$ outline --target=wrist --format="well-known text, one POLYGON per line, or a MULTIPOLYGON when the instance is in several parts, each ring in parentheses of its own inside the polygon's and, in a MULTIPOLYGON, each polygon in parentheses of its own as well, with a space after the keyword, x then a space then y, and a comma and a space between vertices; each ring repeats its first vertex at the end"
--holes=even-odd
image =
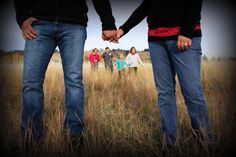
POLYGON ((120 36, 121 38, 124 34, 124 32, 120 27, 119 30, 118 30, 120 34, 120 36))
POLYGON ((123 35, 127 34, 129 30, 124 27, 125 26, 121 26, 120 25, 119 30, 122 30, 123 34, 121 35, 123 35))
POLYGON ((116 30, 117 29, 114 23, 109 23, 111 24, 102 24, 102 31, 116 30))

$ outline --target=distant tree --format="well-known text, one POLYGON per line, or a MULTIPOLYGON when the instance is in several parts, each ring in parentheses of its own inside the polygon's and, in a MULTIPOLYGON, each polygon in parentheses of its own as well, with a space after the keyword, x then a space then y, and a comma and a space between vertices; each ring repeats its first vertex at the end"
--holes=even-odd
POLYGON ((229 57, 229 60, 232 61, 236 61, 236 56, 232 57, 229 57))
POLYGON ((23 53, 25 51, 21 50, 15 50, 6 52, 4 53, 23 53))
POLYGON ((202 58, 204 62, 205 61, 208 62, 208 58, 205 54, 202 58))
POLYGON ((5 53, 5 51, 4 50, 0 50, 0 53, 5 53))
POLYGON ((223 61, 228 59, 224 56, 219 56, 218 58, 217 56, 217 61, 223 61))
POLYGON ((212 56, 211 61, 215 61, 216 59, 217 58, 213 57, 212 56))

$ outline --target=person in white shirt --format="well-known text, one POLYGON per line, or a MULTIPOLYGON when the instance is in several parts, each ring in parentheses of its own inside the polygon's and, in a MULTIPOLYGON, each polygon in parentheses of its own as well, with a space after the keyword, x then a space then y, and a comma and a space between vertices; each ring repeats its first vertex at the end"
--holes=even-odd
POLYGON ((136 48, 134 47, 133 46, 130 50, 129 54, 127 55, 126 62, 127 66, 128 64, 129 69, 129 73, 135 73, 136 76, 137 74, 138 67, 141 66, 139 65, 143 66, 143 64, 138 53, 137 52, 136 48))

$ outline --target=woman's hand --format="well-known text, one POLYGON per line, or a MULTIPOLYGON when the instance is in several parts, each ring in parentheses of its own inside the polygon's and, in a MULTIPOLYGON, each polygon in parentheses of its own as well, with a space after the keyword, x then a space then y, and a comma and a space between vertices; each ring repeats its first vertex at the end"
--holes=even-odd
POLYGON ((124 35, 124 31, 122 29, 118 29, 117 32, 117 38, 118 40, 124 35))
POLYGON ((178 49, 182 51, 186 50, 191 47, 192 43, 192 40, 191 39, 181 35, 179 35, 178 38, 177 45, 178 49))

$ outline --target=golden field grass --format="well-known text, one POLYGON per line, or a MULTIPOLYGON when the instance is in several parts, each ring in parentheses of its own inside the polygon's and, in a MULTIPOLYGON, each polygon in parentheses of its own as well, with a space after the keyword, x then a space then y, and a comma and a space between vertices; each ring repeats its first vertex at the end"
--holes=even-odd
MULTIPOLYGON (((110 74, 100 65, 98 74, 92 74, 89 63, 85 62, 84 67, 85 101, 85 146, 83 152, 83 156, 143 156, 147 157, 152 156, 162 156, 161 151, 162 146, 161 123, 160 114, 157 105, 157 93, 154 83, 151 64, 147 62, 142 68, 139 68, 137 77, 127 76, 119 81, 117 73, 110 74)), ((49 65, 47 72, 44 86, 45 92, 45 106, 44 119, 48 132, 45 142, 40 146, 34 147, 26 153, 22 148, 20 138, 20 126, 22 103, 22 55, 17 53, 5 55, 0 57, 0 77, 1 89, 0 94, 1 114, 0 118, 1 122, 1 148, 6 155, 17 156, 76 156, 70 149, 70 142, 64 139, 63 132, 63 124, 65 115, 64 104, 64 85, 62 68, 58 54, 55 54, 49 65)), ((203 148, 198 147, 193 141, 190 124, 190 120, 178 85, 177 87, 177 100, 179 115, 179 133, 177 145, 176 145, 179 156, 223 156, 227 153, 233 153, 235 132, 234 131, 234 108, 236 97, 234 96, 235 88, 235 73, 236 62, 223 60, 221 61, 215 61, 203 62, 202 69, 202 82, 209 108, 211 124, 214 135, 214 143, 210 152, 207 147, 203 148)), ((175 154, 168 154, 174 157, 175 154)))

